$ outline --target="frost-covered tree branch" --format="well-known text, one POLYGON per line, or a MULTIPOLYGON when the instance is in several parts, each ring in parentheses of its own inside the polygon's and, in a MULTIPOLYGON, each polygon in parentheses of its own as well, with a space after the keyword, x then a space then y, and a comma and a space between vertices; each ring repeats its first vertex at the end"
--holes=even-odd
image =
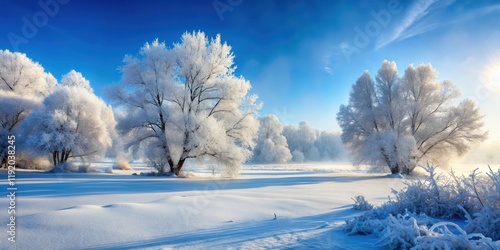
POLYGON ((31 149, 32 153, 39 155, 51 154, 51 158, 54 166, 64 163, 71 157, 80 157, 89 158, 103 155, 107 149, 111 147, 113 138, 116 138, 115 131, 115 127, 116 123, 112 109, 102 100, 95 95, 89 83, 80 73, 73 70, 63 77, 61 84, 57 85, 54 92, 46 97, 41 105, 35 109, 22 126, 23 132, 26 136, 25 145, 31 149))
POLYGON ((0 50, 0 144, 0 165, 4 165, 5 161, 7 146, 7 136, 18 132, 18 127, 28 116, 33 108, 39 105, 44 97, 51 93, 56 83, 56 79, 49 73, 46 73, 41 65, 31 60, 24 54, 16 52, 11 52, 7 50, 0 50))
POLYGON ((108 93, 119 107, 127 114, 119 119, 118 131, 127 139, 126 145, 129 149, 143 156, 163 174, 168 168, 170 172, 179 175, 187 159, 194 158, 204 158, 213 160, 233 174, 238 172, 240 165, 251 156, 258 127, 258 122, 255 116, 261 105, 256 103, 257 96, 248 95, 251 84, 243 78, 235 76, 234 56, 231 51, 231 47, 221 41, 219 36, 209 40, 202 32, 184 33, 180 43, 175 43, 171 49, 157 40, 146 44, 141 49, 138 56, 126 56, 121 70, 123 74, 121 84, 113 89, 108 89, 108 93))
POLYGON ((481 112, 471 100, 465 100, 457 105, 453 104, 461 94, 449 79, 442 82, 437 81, 437 72, 430 64, 416 66, 410 65, 403 76, 399 77, 395 62, 384 61, 374 81, 368 72, 364 72, 353 85, 348 104, 341 106, 337 115, 337 119, 342 130, 342 140, 351 154, 355 164, 365 163, 376 167, 387 166, 392 173, 411 173, 417 164, 427 161, 439 162, 446 161, 445 157, 453 153, 461 155, 467 152, 471 144, 482 141, 487 137, 487 133, 482 130, 483 125, 481 112))

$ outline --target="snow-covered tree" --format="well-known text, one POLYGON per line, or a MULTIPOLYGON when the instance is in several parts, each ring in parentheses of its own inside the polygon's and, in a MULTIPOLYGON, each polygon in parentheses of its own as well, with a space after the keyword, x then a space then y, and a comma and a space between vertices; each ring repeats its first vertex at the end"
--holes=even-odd
POLYGON ((342 105, 336 117, 342 130, 342 141, 351 154, 355 164, 366 163, 376 167, 387 166, 392 173, 411 173, 417 164, 427 161, 444 161, 451 153, 464 154, 468 149, 471 143, 483 141, 487 135, 482 129, 482 116, 473 102, 469 100, 465 100, 455 106, 455 101, 459 96, 459 92, 451 81, 437 82, 437 71, 429 64, 415 67, 411 65, 406 69, 404 76, 399 78, 395 62, 384 61, 374 81, 368 72, 364 72, 352 87, 348 105, 342 105))
POLYGON ((79 73, 72 71, 63 77, 61 84, 57 86, 55 91, 44 99, 43 103, 35 109, 22 125, 23 132, 27 137, 25 140, 25 145, 32 150, 34 154, 41 155, 51 154, 51 158, 55 166, 59 164, 64 163, 71 157, 78 157, 91 158, 102 156, 109 147, 111 147, 116 122, 111 107, 107 106, 104 101, 96 96, 85 78, 79 73))
POLYGON ((7 136, 14 133, 23 120, 26 119, 33 108, 40 104, 41 100, 51 92, 56 84, 56 80, 50 73, 46 73, 43 67, 30 59, 24 54, 16 52, 11 52, 7 50, 0 50, 0 145, 0 154, 1 164, 5 163, 5 151, 7 148, 7 136))
POLYGON ((342 144, 339 133, 337 133, 326 131, 318 132, 318 136, 316 142, 315 140, 315 145, 319 153, 320 159, 324 161, 327 160, 337 160, 345 157, 345 151, 342 144))
POLYGON ((70 72, 63 76, 62 80, 61 80, 60 84, 66 86, 73 86, 82 88, 86 90, 91 93, 93 93, 93 90, 90 85, 90 80, 89 82, 86 78, 85 79, 81 73, 74 70, 71 70, 70 72))
POLYGON ((291 160, 292 156, 288 147, 287 141, 283 134, 283 124, 279 120, 277 116, 273 115, 267 115, 259 119, 260 123, 258 135, 257 144, 254 150, 254 154, 252 160, 253 162, 264 163, 285 163, 291 160))
POLYGON ((298 126, 288 125, 284 127, 283 134, 287 140, 289 149, 292 154, 292 159, 294 162, 315 161, 335 160, 339 158, 342 154, 343 149, 340 140, 339 135, 331 132, 323 131, 319 131, 315 129, 306 121, 301 121, 298 126))
MULTIPOLYGON (((317 149, 314 144, 317 138, 317 135, 315 130, 307 121, 303 121, 299 123, 298 127, 290 125, 285 126, 283 134, 286 138, 291 152, 297 151, 301 152, 303 157, 304 157, 303 161, 308 161, 310 160, 315 161, 319 160, 319 153, 317 149)), ((295 154, 300 158, 300 154, 296 153, 295 154)), ((298 161, 295 158, 294 161, 298 161)))
POLYGON ((184 33, 181 42, 174 44, 173 48, 168 48, 157 40, 151 43, 146 43, 141 49, 138 56, 126 56, 121 70, 123 75, 121 85, 107 90, 116 103, 127 115, 119 120, 119 130, 127 141, 126 146, 134 152, 139 152, 158 168, 161 174, 168 169, 176 175, 180 173, 187 159, 192 158, 214 160, 228 175, 237 174, 242 163, 251 156, 258 128, 258 121, 255 117, 255 113, 260 107, 256 102, 257 96, 248 94, 251 84, 242 77, 235 76, 234 56, 229 45, 222 43, 219 35, 209 40, 203 32, 184 33))
POLYGON ((50 73, 46 73, 41 65, 33 61, 26 56, 26 54, 15 52, 11 52, 8 50, 0 50, 0 90, 10 91, 23 96, 36 97, 43 97, 48 95, 53 89, 57 81, 50 73))

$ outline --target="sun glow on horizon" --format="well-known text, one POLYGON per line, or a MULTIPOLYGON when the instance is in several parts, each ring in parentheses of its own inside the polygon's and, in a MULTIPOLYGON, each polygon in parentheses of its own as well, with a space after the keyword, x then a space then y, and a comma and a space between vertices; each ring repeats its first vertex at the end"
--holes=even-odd
POLYGON ((485 73, 486 81, 490 88, 494 88, 496 90, 500 90, 500 62, 495 62, 497 63, 492 63, 488 66, 487 67, 485 73))

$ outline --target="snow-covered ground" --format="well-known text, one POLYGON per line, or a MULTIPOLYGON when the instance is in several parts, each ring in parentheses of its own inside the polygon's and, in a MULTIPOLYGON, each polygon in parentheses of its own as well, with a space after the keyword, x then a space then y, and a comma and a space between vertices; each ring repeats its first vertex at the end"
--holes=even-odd
MULTIPOLYGON (((15 244, 7 241, 7 234, 0 238, 0 249, 132 249, 136 248, 157 249, 232 249, 373 249, 372 244, 378 240, 373 236, 349 236, 342 230, 345 219, 361 213, 351 209, 352 197, 363 194, 375 206, 386 201, 392 188, 399 189, 403 186, 400 179, 389 178, 384 174, 369 174, 363 168, 357 169, 347 164, 334 164, 246 165, 240 176, 234 179, 226 179, 213 176, 210 167, 194 173, 188 173, 189 178, 159 177, 132 175, 133 172, 150 171, 142 164, 132 164, 134 171, 113 170, 114 174, 98 173, 55 174, 17 171, 16 216, 17 235, 15 244)), ((0 198, 1 223, 6 231, 8 201, 0 198)), ((0 172, 2 188, 6 192, 6 171, 0 172)), ((112 163, 93 163, 98 169, 108 168, 112 163)), ((471 167, 463 165, 464 173, 471 167)))

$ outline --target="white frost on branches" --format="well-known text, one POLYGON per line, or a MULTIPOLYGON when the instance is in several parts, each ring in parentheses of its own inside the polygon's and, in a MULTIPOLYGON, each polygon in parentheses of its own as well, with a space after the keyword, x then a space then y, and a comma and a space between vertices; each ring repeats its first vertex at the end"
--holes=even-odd
POLYGON ((209 160, 218 164, 227 175, 237 175, 242 163, 251 156, 258 128, 258 121, 255 117, 256 111, 260 109, 261 104, 256 104, 257 96, 248 94, 251 84, 242 77, 235 76, 234 56, 229 45, 222 43, 219 35, 212 39, 208 39, 203 32, 184 33, 181 41, 170 48, 156 40, 151 43, 146 43, 141 49, 138 56, 126 56, 121 70, 123 75, 121 85, 108 89, 108 93, 119 107, 127 114, 119 120, 119 129, 126 141, 126 147, 146 158, 161 174, 168 171, 178 175, 187 159, 209 160))
POLYGON ((292 158, 292 154, 288 148, 287 140, 283 134, 283 124, 279 120, 277 116, 273 115, 269 115, 260 118, 260 125, 258 135, 257 144, 254 150, 252 161, 258 163, 285 163, 289 162, 292 158))
POLYGON ((26 144, 35 154, 42 155, 50 154, 54 165, 58 165, 65 162, 71 157, 95 158, 103 155, 112 144, 112 139, 114 134, 115 120, 111 107, 107 106, 104 101, 96 96, 90 87, 87 80, 79 73, 72 71, 69 74, 65 75, 62 82, 64 83, 57 86, 55 91, 44 99, 43 104, 36 108, 23 124, 23 133, 27 135, 26 144))
POLYGON ((70 86, 79 87, 84 89, 93 94, 93 90, 90 85, 90 81, 84 78, 82 74, 81 73, 74 70, 71 70, 70 72, 63 76, 62 80, 61 80, 60 84, 64 86, 70 86))
POLYGON ((34 62, 30 59, 25 54, 17 52, 11 52, 8 50, 0 50, 0 90, 10 91, 22 96, 29 97, 38 98, 46 96, 51 93, 57 81, 50 73, 46 73, 41 65, 36 62, 34 62))
POLYGON ((0 50, 0 145, 0 163, 5 163, 7 144, 7 135, 16 134, 19 126, 28 116, 33 108, 40 104, 41 100, 46 96, 52 92, 57 80, 49 73, 46 73, 41 65, 31 60, 24 54, 16 52, 11 52, 7 50, 0 50))
POLYGON ((471 144, 485 140, 488 134, 481 130, 483 126, 482 116, 474 103, 470 100, 466 99, 456 104, 460 93, 450 80, 446 80, 438 83, 436 70, 429 64, 416 66, 410 65, 405 71, 404 75, 399 77, 395 62, 384 61, 374 80, 368 72, 364 72, 352 87, 348 105, 342 105, 336 117, 342 130, 342 141, 350 153, 355 164, 367 164, 377 167, 388 167, 392 173, 411 173, 417 165, 429 161, 436 163, 441 163, 446 161, 448 157, 454 153, 461 155, 467 152, 471 144))
POLYGON ((292 161, 296 162, 313 161, 325 161, 338 159, 343 153, 343 147, 338 134, 330 132, 315 130, 307 121, 303 121, 297 126, 288 125, 284 127, 283 134, 287 140, 289 149, 292 155, 292 161))
POLYGON ((495 172, 490 168, 485 177, 474 170, 469 176, 456 177, 453 173, 447 176, 443 174, 437 175, 434 167, 428 165, 424 168, 430 175, 423 179, 405 182, 406 186, 403 190, 393 192, 395 196, 395 201, 389 201, 364 213, 360 216, 347 220, 345 230, 350 234, 373 234, 380 238, 376 245, 391 249, 500 249, 500 169, 495 172), (464 229, 453 223, 440 220, 450 218, 464 218, 466 223, 464 229))

